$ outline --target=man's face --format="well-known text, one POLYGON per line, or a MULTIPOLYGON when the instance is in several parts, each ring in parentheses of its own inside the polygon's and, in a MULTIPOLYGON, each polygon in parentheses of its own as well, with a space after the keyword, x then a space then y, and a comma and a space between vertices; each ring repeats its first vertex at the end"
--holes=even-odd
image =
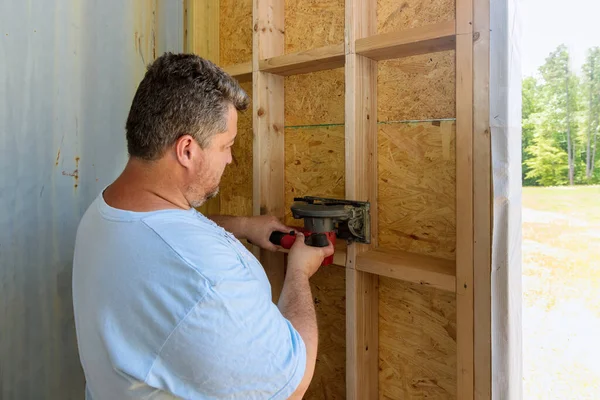
POLYGON ((196 178, 193 181, 190 196, 192 207, 198 207, 207 200, 216 196, 219 190, 219 186, 225 167, 232 162, 232 148, 237 132, 237 110, 231 105, 228 110, 227 125, 227 129, 224 133, 219 133, 213 136, 208 146, 202 150, 203 157, 198 161, 196 178))

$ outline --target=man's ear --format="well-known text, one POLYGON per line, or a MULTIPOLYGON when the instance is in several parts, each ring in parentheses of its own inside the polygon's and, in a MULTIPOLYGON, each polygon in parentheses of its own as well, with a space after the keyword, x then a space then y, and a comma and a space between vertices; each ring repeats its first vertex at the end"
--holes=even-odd
POLYGON ((174 151, 175 149, 175 155, 180 164, 186 168, 189 168, 196 165, 199 158, 203 158, 203 151, 195 140, 191 135, 184 135, 176 140, 174 151))

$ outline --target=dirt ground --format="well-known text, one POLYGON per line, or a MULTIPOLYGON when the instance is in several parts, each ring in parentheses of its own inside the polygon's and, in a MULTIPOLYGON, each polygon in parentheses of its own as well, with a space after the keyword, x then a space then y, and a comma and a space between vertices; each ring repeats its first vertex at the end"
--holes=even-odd
POLYGON ((524 399, 567 400, 600 399, 600 186, 569 188, 523 188, 523 346, 524 378, 523 383, 524 399))

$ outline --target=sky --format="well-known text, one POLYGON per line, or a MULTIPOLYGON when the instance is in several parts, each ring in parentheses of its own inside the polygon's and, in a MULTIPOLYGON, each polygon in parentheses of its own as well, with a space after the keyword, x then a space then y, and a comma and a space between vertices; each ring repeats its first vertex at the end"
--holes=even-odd
POLYGON ((600 46, 600 0, 519 0, 521 27, 521 50, 522 76, 530 76, 536 73, 538 68, 545 62, 546 57, 562 43, 567 44, 572 60, 572 66, 578 73, 585 60, 587 49, 593 46, 600 46))

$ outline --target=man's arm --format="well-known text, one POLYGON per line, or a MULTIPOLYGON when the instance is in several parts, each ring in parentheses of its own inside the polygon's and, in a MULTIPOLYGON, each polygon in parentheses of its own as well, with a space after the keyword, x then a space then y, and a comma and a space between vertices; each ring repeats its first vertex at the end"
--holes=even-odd
POLYGON ((313 377, 316 360, 318 344, 318 330, 315 309, 310 286, 309 279, 319 268, 324 258, 333 253, 333 247, 331 243, 326 248, 315 248, 304 245, 303 234, 298 233, 298 237, 289 253, 287 271, 278 305, 283 316, 290 321, 305 343, 306 351, 306 368, 302 381, 289 399, 302 399, 313 377))
POLYGON ((244 217, 217 215, 207 217, 234 235, 237 239, 241 240, 245 239, 258 246, 264 249, 272 251, 277 251, 277 247, 268 240, 272 232, 277 231, 288 233, 294 229, 285 225, 279 221, 276 217, 264 215, 265 216, 244 217))
POLYGON ((247 239, 247 226, 250 218, 248 217, 231 216, 225 215, 211 215, 206 217, 214 221, 218 225, 222 227, 233 234, 237 238, 240 240, 247 239))

